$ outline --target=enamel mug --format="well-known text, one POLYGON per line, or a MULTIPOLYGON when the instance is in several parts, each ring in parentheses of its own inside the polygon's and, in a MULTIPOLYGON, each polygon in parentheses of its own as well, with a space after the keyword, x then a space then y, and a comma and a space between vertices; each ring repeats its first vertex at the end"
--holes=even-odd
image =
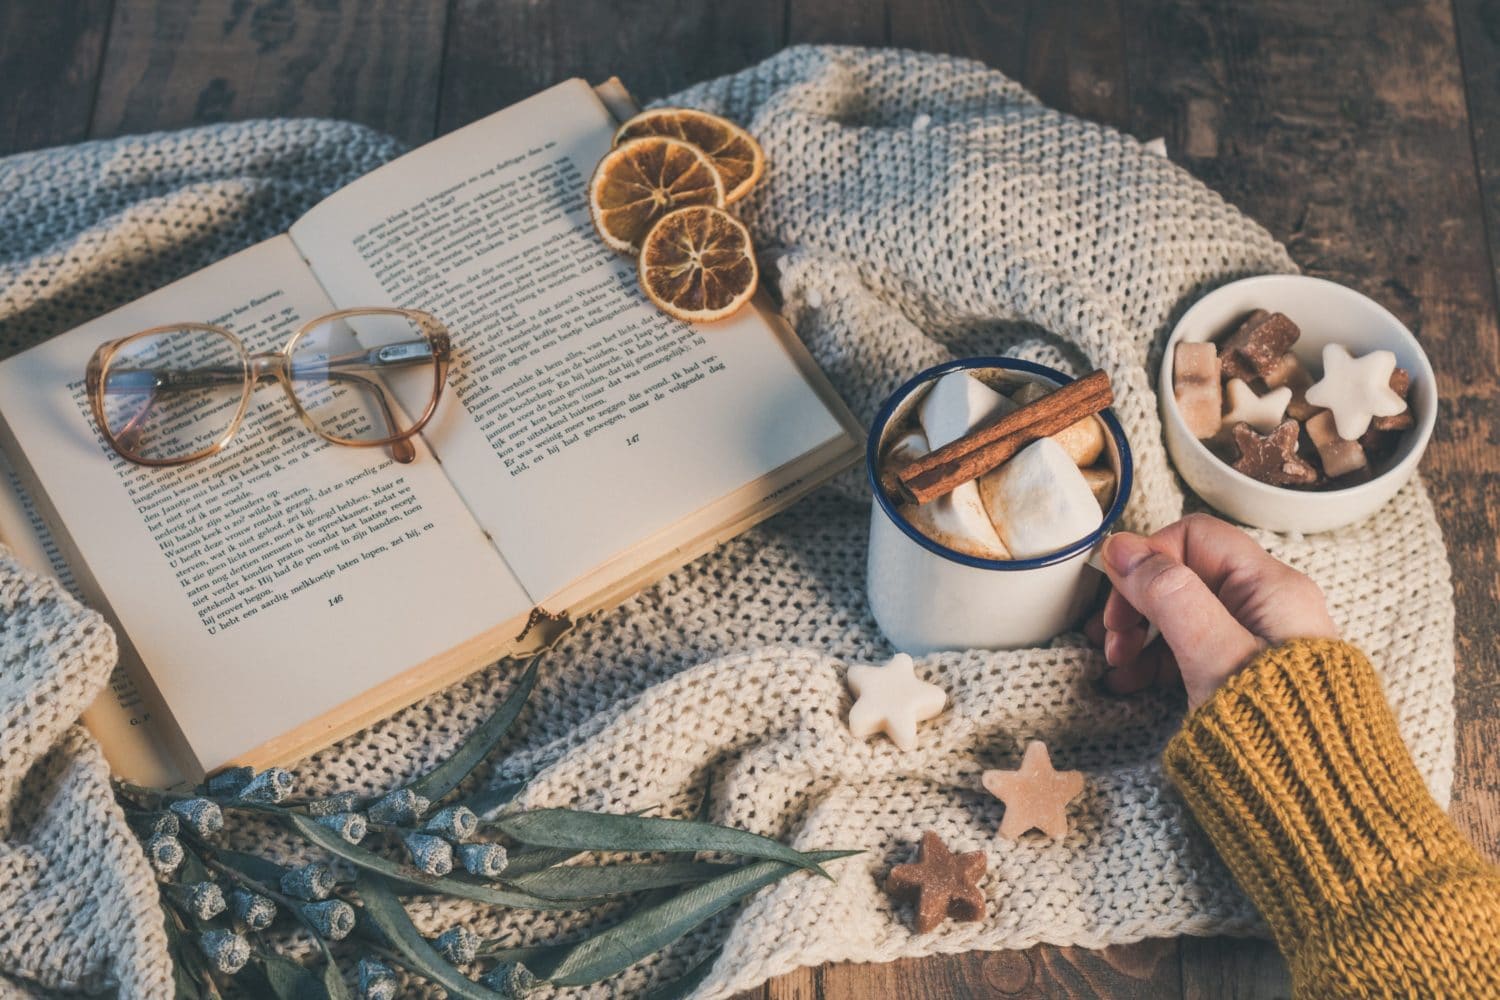
POLYGON ((911 426, 908 417, 936 379, 955 370, 981 370, 1007 391, 1033 380, 1053 388, 1073 380, 1070 376, 1045 366, 1006 357, 979 357, 952 361, 923 371, 897 390, 881 408, 870 431, 867 448, 867 476, 873 496, 867 570, 867 594, 871 610, 882 632, 897 650, 916 655, 942 650, 1019 648, 1042 644, 1076 624, 1096 596, 1101 576, 1087 561, 1126 508, 1132 482, 1132 460, 1128 441, 1115 415, 1107 410, 1095 416, 1105 427, 1105 456, 1118 478, 1115 496, 1098 529, 1057 551, 1033 558, 1002 561, 974 557, 949 549, 925 536, 897 512, 896 502, 886 495, 879 482, 879 462, 890 436, 911 426))

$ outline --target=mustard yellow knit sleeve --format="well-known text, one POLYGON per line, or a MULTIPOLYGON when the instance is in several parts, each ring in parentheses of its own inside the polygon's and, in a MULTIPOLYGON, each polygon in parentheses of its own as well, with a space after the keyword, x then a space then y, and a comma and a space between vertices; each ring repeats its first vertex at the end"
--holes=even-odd
POLYGON ((1266 651, 1189 717, 1164 752, 1165 768, 1228 866, 1269 924, 1289 964, 1297 997, 1500 997, 1500 874, 1469 845, 1425 789, 1368 660, 1356 647, 1332 640, 1297 640, 1266 651))

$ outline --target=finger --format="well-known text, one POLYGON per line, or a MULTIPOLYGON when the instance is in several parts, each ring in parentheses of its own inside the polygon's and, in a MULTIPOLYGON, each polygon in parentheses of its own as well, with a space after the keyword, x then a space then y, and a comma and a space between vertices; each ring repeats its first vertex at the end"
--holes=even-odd
POLYGON ((1125 666, 1134 662, 1146 644, 1147 630, 1143 623, 1119 630, 1109 630, 1105 640, 1104 650, 1107 662, 1112 666, 1125 666))
POLYGON ((1229 612, 1209 588, 1204 579, 1177 558, 1140 536, 1122 532, 1111 536, 1104 547, 1105 567, 1115 588, 1161 630, 1161 634, 1174 653, 1184 677, 1200 675, 1220 679, 1234 672, 1253 655, 1257 648, 1256 640, 1229 612))
POLYGON ((1106 640, 1107 630, 1100 614, 1095 614, 1089 618, 1084 627, 1084 634, 1091 644, 1102 649, 1106 640))
POLYGON ((1145 619, 1137 609, 1117 590, 1112 590, 1106 602, 1102 621, 1107 629, 1121 630, 1142 625, 1145 619))
POLYGON ((1123 695, 1135 694, 1149 687, 1153 682, 1155 675, 1155 668, 1141 661, 1137 660, 1128 664, 1106 670, 1103 678, 1106 688, 1113 693, 1123 695))
POLYGON ((1337 631, 1327 613, 1324 595, 1316 583, 1271 555, 1245 531, 1207 514, 1193 514, 1151 536, 1151 546, 1177 558, 1202 578, 1209 588, 1252 633, 1274 642, 1289 638, 1316 636, 1337 637, 1337 631))

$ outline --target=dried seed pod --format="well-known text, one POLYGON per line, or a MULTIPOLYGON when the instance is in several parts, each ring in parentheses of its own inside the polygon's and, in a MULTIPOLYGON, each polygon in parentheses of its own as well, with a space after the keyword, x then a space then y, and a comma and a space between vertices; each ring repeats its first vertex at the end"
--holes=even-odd
POLYGON ((518 1000, 532 992, 539 985, 536 976, 522 963, 505 962, 498 965, 481 977, 479 983, 507 1000, 518 1000))
POLYGON ((343 792, 332 796, 308 802, 307 809, 309 814, 315 817, 322 817, 330 815, 357 811, 358 800, 352 792, 343 792))
POLYGON ((251 955, 251 950, 248 940, 236 932, 220 929, 211 929, 201 934, 198 939, 199 946, 216 971, 228 975, 236 975, 247 963, 251 955))
POLYGON ((147 840, 144 846, 149 862, 158 874, 164 876, 169 875, 179 867, 184 859, 185 853, 180 842, 176 837, 163 833, 155 833, 147 840))
POLYGON ((230 912, 232 921, 237 927, 253 931, 265 930, 273 923, 277 914, 276 904, 270 898, 241 889, 232 891, 230 898, 230 912))
POLYGON ((361 958, 357 965, 357 989, 360 1000, 395 1000, 399 986, 399 980, 394 970, 383 963, 371 959, 361 958))
POLYGON ((466 806, 459 805, 444 808, 432 816, 423 827, 429 832, 436 833, 457 841, 465 841, 477 832, 479 820, 476 814, 466 806))
POLYGON ((487 878, 498 877, 508 865, 508 852, 503 845, 492 843, 461 844, 457 849, 460 862, 465 871, 472 875, 487 878))
POLYGON ((400 826, 411 825, 420 819, 431 804, 427 799, 405 788, 400 788, 387 794, 370 806, 367 812, 370 820, 379 824, 400 826))
POLYGON ((249 802, 278 803, 286 799, 292 791, 294 780, 290 772, 281 768, 270 768, 258 774, 238 792, 238 798, 249 802))
POLYGON ((210 920, 224 912, 227 906, 222 890, 218 885, 212 882, 205 881, 186 886, 183 898, 190 912, 199 920, 210 920))
POLYGON ((285 895, 304 900, 314 901, 326 899, 330 895, 335 884, 334 876, 328 866, 314 861, 289 871, 280 878, 280 889, 285 895))
POLYGON ((319 902, 302 904, 299 909, 306 920, 324 938, 335 941, 341 940, 353 931, 356 921, 356 915, 352 906, 342 900, 332 899, 319 902))
POLYGON ((236 796, 252 781, 255 776, 254 770, 247 766, 240 766, 226 769, 210 777, 207 782, 207 790, 211 795, 222 796, 236 796))
POLYGON ((481 942, 477 934, 465 927, 459 926, 445 931, 432 941, 433 946, 453 965, 465 965, 475 960, 481 942))
POLYGON ((443 877, 452 871, 453 863, 453 848, 449 842, 439 837, 421 833, 411 833, 404 838, 404 844, 409 853, 413 865, 425 874, 443 877))
POLYGON ((223 829, 223 815, 219 804, 207 799, 197 798, 173 802, 169 807, 173 814, 181 820, 192 832, 201 837, 206 837, 223 829))
POLYGON ((355 812, 346 812, 325 815, 317 818, 317 823, 334 831, 349 844, 359 844, 367 834, 368 824, 365 815, 355 812))

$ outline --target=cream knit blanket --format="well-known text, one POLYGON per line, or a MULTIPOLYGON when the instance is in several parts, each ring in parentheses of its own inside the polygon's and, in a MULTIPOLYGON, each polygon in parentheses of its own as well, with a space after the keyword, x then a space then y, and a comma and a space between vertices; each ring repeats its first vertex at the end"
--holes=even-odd
MULTIPOLYGON (((849 736, 844 668, 889 656, 863 600, 868 499, 854 474, 571 634, 544 658, 540 683, 500 774, 534 776, 525 803, 685 813, 711 778, 713 818, 817 848, 861 848, 865 854, 835 864, 837 883, 794 875, 593 994, 634 996, 723 944, 700 997, 722 997, 800 965, 1051 943, 1094 947, 1163 935, 1255 932, 1258 919, 1164 780, 1157 755, 1181 718, 1181 698, 1156 692, 1122 700, 1099 693, 1100 655, 1071 634, 1040 650, 930 655, 918 671, 950 692, 951 709, 923 728, 916 753, 849 736), (986 850, 988 918, 915 936, 879 885, 930 828, 957 850, 986 850), (1085 770, 1088 783, 1065 841, 996 839, 1001 806, 978 785, 983 768, 1011 765, 1029 738, 1046 739, 1059 766, 1085 770)), ((1126 135, 1049 110, 1001 74, 974 62, 895 51, 799 47, 671 99, 730 115, 760 137, 771 163, 767 180, 744 208, 791 321, 861 419, 912 372, 953 356, 1002 352, 1063 367, 1104 366, 1115 380, 1139 475, 1126 524, 1155 530, 1181 515, 1185 499, 1164 455, 1150 373, 1174 318, 1201 292, 1236 276, 1293 268, 1271 236, 1188 175, 1126 135)), ((350 124, 267 120, 89 144, 0 160, 0 354, 9 354, 281 230, 317 199, 399 152, 395 142, 350 124)), ((149 872, 110 797, 98 749, 73 720, 103 685, 114 654, 109 631, 55 587, 0 559, 0 972, 38 987, 98 989, 116 983, 127 997, 167 994, 170 973, 149 872)), ((1445 803, 1452 777, 1453 614, 1445 552, 1425 489, 1416 481, 1370 521, 1327 536, 1256 536, 1326 588, 1335 620, 1376 664, 1422 774, 1445 803)), ((301 764, 302 789, 380 792, 440 759, 508 690, 517 669, 503 662, 301 764)), ((423 902, 413 914, 434 932, 457 922, 522 943, 563 933, 571 920, 423 902)))

